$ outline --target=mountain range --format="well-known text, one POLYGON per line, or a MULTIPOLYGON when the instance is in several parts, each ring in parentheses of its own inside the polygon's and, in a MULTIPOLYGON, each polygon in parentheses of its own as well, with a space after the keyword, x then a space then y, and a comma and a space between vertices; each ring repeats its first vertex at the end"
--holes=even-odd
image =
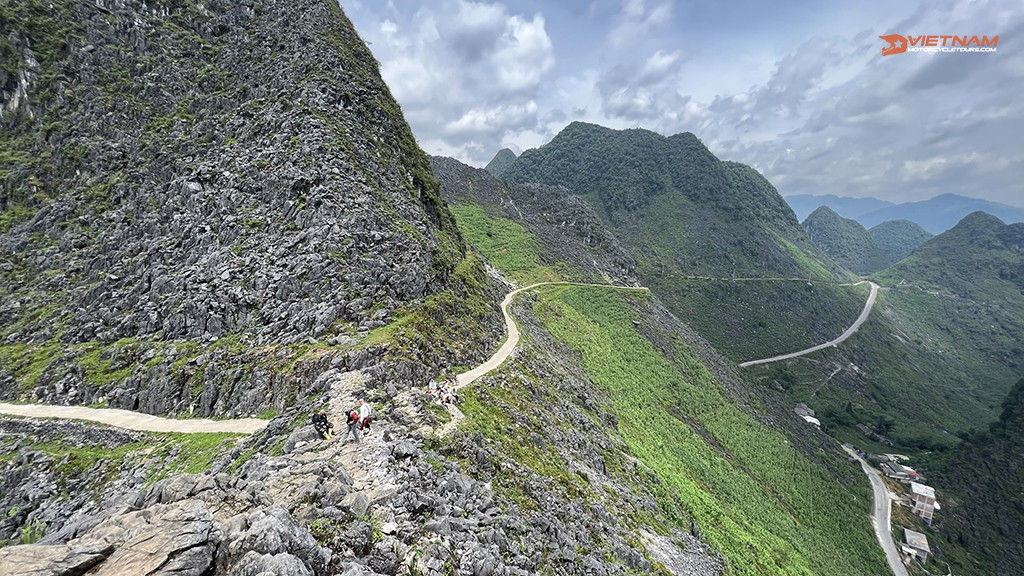
POLYGON ((953 194, 944 194, 922 201, 896 204, 872 198, 853 198, 830 195, 793 195, 785 198, 801 220, 819 206, 828 206, 838 214, 857 221, 869 229, 889 220, 908 220, 914 222, 931 234, 938 234, 953 227, 960 220, 972 212, 983 211, 1010 223, 1024 221, 1024 208, 953 194))
POLYGON ((899 450, 922 462, 951 512, 931 528, 897 516, 897 523, 927 532, 939 557, 913 569, 938 573, 946 564, 985 575, 1019 567, 1018 507, 991 514, 992 503, 1014 500, 1019 466, 1020 334, 1024 332, 1024 227, 975 211, 930 240, 910 225, 885 226, 873 234, 826 208, 801 222, 771 184, 751 167, 717 159, 697 137, 571 123, 546 145, 515 155, 503 149, 485 170, 423 153, 383 79, 377 61, 333 0, 99 2, 30 0, 0 4, 0 399, 52 415, 69 406, 114 417, 117 428, 80 420, 0 415, 0 574, 352 575, 537 574, 749 576, 876 575, 887 569, 869 517, 870 484, 838 442, 875 452, 899 450), (858 272, 883 286, 866 322, 844 343, 789 360, 739 365, 834 339, 861 313, 870 290, 858 272), (321 410, 340 434, 361 400, 374 407, 375 420, 356 443, 316 432, 309 418, 321 410), (143 428, 131 412, 154 416, 173 432, 143 428), (905 256, 877 272, 881 245, 905 256), (793 411, 799 402, 818 412, 820 429, 793 411), (438 401, 439 381, 456 393, 438 401))

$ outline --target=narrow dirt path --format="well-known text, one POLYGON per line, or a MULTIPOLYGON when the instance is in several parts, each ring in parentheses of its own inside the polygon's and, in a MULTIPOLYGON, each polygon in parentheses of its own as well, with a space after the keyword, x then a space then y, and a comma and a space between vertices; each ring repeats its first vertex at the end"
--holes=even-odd
POLYGON ((861 313, 851 326, 844 331, 839 337, 830 341, 802 350, 769 358, 744 362, 739 364, 740 367, 747 367, 753 365, 769 363, 794 358, 815 352, 826 348, 835 346, 846 340, 855 333, 868 317, 872 309, 876 299, 879 287, 875 282, 863 281, 852 285, 857 285, 865 283, 870 284, 871 289, 865 305, 861 313))
MULTIPOLYGON (((499 349, 490 358, 480 365, 464 373, 457 375, 455 391, 474 382, 502 365, 513 352, 518 344, 520 336, 519 330, 508 309, 516 295, 542 286, 559 285, 593 287, 627 290, 648 291, 647 287, 634 287, 613 285, 569 282, 541 282, 511 291, 506 295, 501 304, 501 310, 505 321, 508 337, 499 349)), ((451 420, 443 425, 437 434, 444 437, 455 429, 464 418, 464 414, 455 405, 447 405, 451 420)))
POLYGON ((0 414, 39 418, 55 418, 85 420, 133 430, 155 432, 208 433, 227 433, 252 434, 265 428, 270 421, 256 418, 231 419, 227 420, 185 419, 171 419, 127 410, 104 408, 92 408, 81 406, 65 406, 34 404, 16 404, 0 403, 0 414))

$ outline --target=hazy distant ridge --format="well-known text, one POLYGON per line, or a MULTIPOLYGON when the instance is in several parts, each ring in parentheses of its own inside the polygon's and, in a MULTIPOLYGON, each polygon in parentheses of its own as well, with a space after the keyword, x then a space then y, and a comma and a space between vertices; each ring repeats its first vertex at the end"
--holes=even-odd
POLYGON ((953 227, 962 219, 973 212, 982 211, 992 215, 1007 223, 1024 222, 1024 209, 991 201, 952 194, 944 194, 924 201, 895 204, 873 198, 854 198, 831 195, 806 195, 785 196, 787 202, 802 222, 818 206, 826 205, 843 217, 855 219, 869 229, 885 221, 902 219, 914 222, 932 234, 939 234, 953 227))

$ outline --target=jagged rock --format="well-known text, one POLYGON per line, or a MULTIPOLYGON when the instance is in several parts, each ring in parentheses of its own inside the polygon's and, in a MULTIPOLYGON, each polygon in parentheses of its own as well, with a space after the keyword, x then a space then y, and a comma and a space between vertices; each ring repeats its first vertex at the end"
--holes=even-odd
POLYGON ((355 518, 364 518, 368 513, 371 503, 369 497, 363 493, 349 493, 341 501, 340 506, 348 511, 355 518))
POLYGON ((403 459, 412 457, 417 453, 418 449, 410 440, 403 440, 394 445, 391 452, 396 459, 403 459))
POLYGON ((109 556, 114 551, 114 546, 103 542, 98 542, 91 545, 82 544, 77 546, 63 545, 14 546, 0 549, 0 573, 9 576, 71 576, 85 573, 109 556))
POLYGON ((226 572, 227 576, 267 576, 271 575, 306 576, 314 576, 314 572, 295 556, 287 553, 271 554, 263 554, 253 551, 248 551, 237 563, 226 572))
POLYGON ((159 505, 143 510, 116 516, 98 525, 87 533, 66 543, 41 546, 21 545, 0 550, 0 574, 80 574, 86 572, 102 576, 126 574, 149 574, 161 569, 169 573, 198 576, 206 573, 212 562, 213 553, 220 541, 220 532, 214 525, 211 512, 201 502, 192 500, 169 505, 159 505))
MULTIPOLYGON (((232 531, 224 533, 224 543, 218 552, 218 566, 223 567, 233 566, 246 556, 254 553, 275 558, 280 555, 286 555, 299 559, 303 565, 308 567, 318 576, 324 574, 330 561, 331 554, 329 550, 321 548, 309 532, 296 525, 286 509, 280 506, 273 506, 264 510, 258 511, 248 517, 244 524, 236 521, 231 524, 232 531)), ((251 557, 251 563, 256 564, 261 557, 251 557)), ((274 562, 292 562, 285 557, 274 562)))

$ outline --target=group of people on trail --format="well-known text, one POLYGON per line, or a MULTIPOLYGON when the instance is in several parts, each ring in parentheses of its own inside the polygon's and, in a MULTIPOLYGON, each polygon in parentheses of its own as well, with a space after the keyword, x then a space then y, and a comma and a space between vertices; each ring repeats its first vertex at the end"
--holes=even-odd
MULTIPOLYGON (((345 410, 346 428, 341 440, 342 443, 347 442, 350 435, 355 443, 360 441, 360 432, 365 435, 369 433, 375 415, 372 406, 364 400, 360 399, 357 407, 345 410)), ((456 390, 458 383, 456 377, 451 374, 445 374, 440 384, 432 379, 427 385, 425 393, 434 395, 441 404, 456 404, 460 401, 456 390)), ((312 415, 312 424, 317 434, 324 440, 330 440, 334 438, 334 425, 329 421, 325 410, 320 410, 312 415)))
POLYGON ((455 391, 457 387, 457 380, 455 376, 448 374, 442 379, 442 383, 438 383, 434 380, 430 380, 425 390, 426 394, 435 395, 441 404, 456 404, 460 401, 458 395, 455 391))
MULTIPOLYGON (((350 435, 353 437, 353 441, 358 442, 361 431, 364 435, 369 433, 374 415, 372 406, 364 400, 360 400, 358 408, 346 409, 346 430, 341 440, 342 443, 347 442, 350 435)), ((334 437, 333 426, 329 421, 325 410, 320 410, 312 416, 312 423, 316 431, 322 439, 330 440, 334 437)))

